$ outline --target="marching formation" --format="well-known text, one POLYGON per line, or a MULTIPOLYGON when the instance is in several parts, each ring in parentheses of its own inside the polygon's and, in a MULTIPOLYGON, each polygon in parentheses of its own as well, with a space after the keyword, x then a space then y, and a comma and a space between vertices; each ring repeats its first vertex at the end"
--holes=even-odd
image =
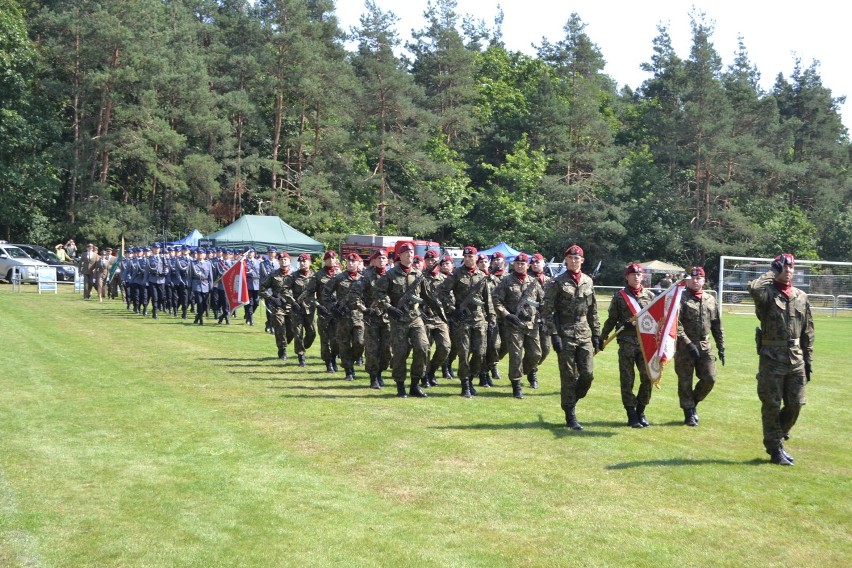
MULTIPOLYGON (((551 350, 557 353, 562 407, 567 428, 583 430, 575 410, 594 382, 594 359, 614 338, 617 342, 622 402, 630 428, 650 427, 646 412, 662 366, 673 358, 678 381, 678 397, 686 426, 698 427, 697 405, 712 391, 717 377, 716 360, 725 363, 724 334, 714 296, 704 293, 705 271, 699 266, 658 296, 642 286, 643 268, 633 262, 624 269, 625 286, 613 295, 604 323, 600 321, 593 279, 582 272, 585 251, 575 244, 564 251, 565 271, 553 279, 545 274, 543 255, 519 253, 509 264, 500 252, 489 258, 472 246, 464 246, 461 266, 429 249, 421 259, 410 241, 396 244, 393 266, 382 249, 365 260, 358 253, 347 253, 343 267, 334 251, 325 252, 320 270, 313 272, 311 255, 300 254, 294 270, 289 254, 271 248, 260 258, 250 246, 245 251, 217 248, 163 247, 159 244, 128 249, 114 271, 129 311, 157 319, 163 312, 185 319, 194 312, 194 324, 203 325, 210 312, 217 323, 227 325, 236 314, 233 300, 229 301, 224 278, 237 263, 244 263, 244 321, 251 327, 263 299, 266 331, 274 335, 278 357, 284 361, 291 343, 301 367, 306 365, 306 352, 318 336, 327 373, 343 370, 345 381, 356 380, 356 366, 364 365, 371 389, 383 389, 387 377, 395 384, 397 397, 427 397, 427 389, 438 385, 438 376, 461 381, 460 395, 468 399, 477 395, 477 388, 491 388, 500 377, 496 364, 507 356, 512 397, 523 399, 524 378, 531 389, 538 388, 538 369, 551 350), (718 353, 713 355, 711 335, 718 353)), ((777 256, 769 272, 749 284, 760 326, 758 330, 758 392, 762 405, 764 445, 772 463, 791 466, 795 460, 783 447, 804 403, 804 386, 810 379, 814 331, 807 295, 791 285, 794 263, 792 254, 777 256)), ((116 261, 94 261, 101 274, 116 261)))

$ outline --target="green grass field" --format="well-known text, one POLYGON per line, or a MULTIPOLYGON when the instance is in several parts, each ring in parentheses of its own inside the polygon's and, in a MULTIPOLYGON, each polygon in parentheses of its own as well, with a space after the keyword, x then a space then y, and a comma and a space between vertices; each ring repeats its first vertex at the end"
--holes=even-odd
POLYGON ((852 559, 852 458, 849 370, 852 366, 852 319, 818 318, 816 352, 807 405, 786 447, 797 458, 794 468, 770 465, 762 448, 759 406, 755 389, 754 316, 726 314, 727 362, 710 397, 700 406, 701 426, 683 426, 673 368, 669 367, 646 413, 655 426, 637 431, 627 427, 621 406, 614 345, 596 358, 596 379, 589 396, 577 407, 584 432, 567 431, 560 406, 555 356, 544 363, 537 392, 525 388, 525 400, 512 399, 504 361, 498 386, 469 401, 459 396, 459 382, 443 380, 425 399, 396 399, 393 387, 370 391, 363 371, 353 384, 327 374, 314 346, 305 369, 276 359, 273 338, 259 326, 196 326, 167 316, 157 321, 127 313, 121 302, 85 302, 65 288, 59 295, 37 295, 32 285, 19 294, 0 284, 0 566, 201 566, 656 566, 849 566, 852 559))

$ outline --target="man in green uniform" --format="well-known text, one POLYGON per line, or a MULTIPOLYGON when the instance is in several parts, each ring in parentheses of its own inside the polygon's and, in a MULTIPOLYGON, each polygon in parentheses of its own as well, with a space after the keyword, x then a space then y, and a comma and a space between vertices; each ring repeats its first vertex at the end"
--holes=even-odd
POLYGON ((687 290, 682 294, 679 312, 677 349, 674 356, 675 370, 678 377, 678 390, 680 406, 683 410, 686 425, 694 427, 698 425, 697 404, 706 398, 713 387, 716 379, 716 368, 710 342, 711 333, 718 349, 719 360, 724 364, 724 340, 720 317, 714 297, 704 292, 705 274, 703 267, 692 267, 690 274, 691 278, 687 282, 687 290), (697 376, 698 382, 693 386, 693 375, 697 376))
POLYGON ((506 342, 506 348, 509 358, 509 377, 512 387, 513 397, 523 399, 521 380, 523 374, 528 374, 537 366, 541 356, 538 322, 538 312, 544 297, 544 293, 537 279, 527 273, 529 265, 529 256, 521 252, 514 259, 512 272, 501 279, 493 293, 495 312, 504 322, 503 338, 506 342))
POLYGON ((389 368, 391 360, 391 327, 390 320, 380 307, 375 285, 378 279, 384 276, 387 272, 387 252, 383 249, 373 253, 369 258, 370 265, 365 269, 357 291, 361 296, 366 326, 365 331, 365 368, 370 378, 370 388, 379 389, 385 385, 381 374, 389 368))
MULTIPOLYGON (((439 369, 445 369, 451 346, 450 326, 443 318, 443 313, 437 313, 427 304, 424 308, 424 313, 423 317, 426 324, 430 343, 433 350, 428 369, 420 386, 438 386, 436 374, 439 369)), ((424 277, 427 293, 432 299, 438 301, 438 288, 447 276, 441 270, 441 265, 438 261, 438 253, 430 248, 424 255, 425 268, 424 277)))
POLYGON ((329 250, 324 253, 323 260, 323 267, 314 276, 315 280, 313 301, 317 309, 317 327, 321 349, 321 356, 326 365, 326 371, 331 372, 338 372, 336 361, 339 351, 336 338, 336 322, 331 310, 333 303, 328 303, 323 297, 324 286, 338 274, 335 251, 329 250))
POLYGON ((795 261, 792 254, 786 253, 780 255, 773 260, 770 271, 748 284, 748 288, 755 304, 755 311, 761 325, 758 335, 759 368, 757 376, 757 389, 762 408, 763 443, 772 463, 779 465, 793 465, 794 459, 783 446, 783 440, 788 439, 790 431, 797 421, 801 408, 805 403, 805 387, 811 376, 814 336, 814 326, 807 294, 792 285, 795 261))
POLYGON ((608 318, 603 325, 601 351, 605 345, 606 337, 618 326, 619 331, 617 339, 619 347, 618 352, 622 402, 627 414, 629 427, 640 428, 650 426, 650 422, 645 418, 644 411, 650 401, 652 390, 652 383, 645 362, 641 345, 631 318, 653 301, 655 294, 642 286, 643 269, 638 263, 631 263, 626 268, 624 274, 627 285, 613 295, 608 312, 608 318), (639 392, 634 395, 635 373, 634 367, 638 368, 640 380, 639 392))
POLYGON ((544 296, 543 317, 551 338, 553 350, 557 353, 561 388, 561 406, 565 414, 566 424, 570 429, 583 430, 582 426, 576 419, 575 408, 578 401, 586 396, 593 381, 593 356, 601 348, 600 324, 592 279, 581 270, 584 259, 584 250, 574 243, 565 250, 564 259, 566 270, 552 281, 544 296))
MULTIPOLYGON (((301 368, 306 366, 305 355, 306 351, 312 345, 316 335, 316 329, 314 325, 314 304, 313 299, 316 282, 311 267, 311 258, 309 254, 303 253, 298 256, 298 269, 288 274, 286 283, 290 290, 293 300, 291 313, 287 320, 288 329, 288 338, 292 340, 298 360, 298 364, 301 368)), ((286 264, 282 260, 281 267, 286 264)))
POLYGON ((323 294, 323 303, 331 306, 331 313, 335 316, 337 345, 345 374, 345 380, 350 381, 355 380, 354 366, 364 353, 364 317, 363 308, 358 305, 360 297, 356 290, 360 287, 354 284, 362 278, 363 259, 356 253, 348 253, 346 270, 336 275, 324 285, 323 294))
POLYGON ((277 347, 278 358, 282 360, 286 360, 287 334, 287 320, 290 314, 293 301, 288 275, 289 268, 279 264, 279 269, 268 275, 260 285, 259 295, 263 298, 271 317, 271 322, 277 347))

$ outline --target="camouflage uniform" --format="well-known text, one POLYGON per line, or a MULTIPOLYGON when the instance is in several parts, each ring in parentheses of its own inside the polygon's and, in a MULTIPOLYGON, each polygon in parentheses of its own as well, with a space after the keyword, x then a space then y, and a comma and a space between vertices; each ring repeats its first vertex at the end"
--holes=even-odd
MULTIPOLYGON (((541 356, 538 363, 533 370, 531 374, 535 376, 537 382, 537 373, 538 369, 548 356, 552 348, 551 337, 542 313, 542 309, 538 310, 537 326, 539 330, 539 338, 541 349, 541 356)), ((554 279, 541 272, 531 272, 530 275, 537 279, 542 289, 546 294, 554 279)))
POLYGON ((509 356, 509 378, 513 387, 513 394, 518 398, 522 398, 520 383, 522 375, 530 373, 536 368, 541 357, 541 352, 538 323, 538 306, 543 302, 544 293, 537 279, 525 273, 520 276, 517 272, 513 272, 503 278, 493 293, 495 312, 503 321, 503 338, 506 342, 505 346, 509 356), (521 325, 513 325, 506 317, 512 315, 517 316, 521 325))
POLYGON ((342 364, 346 373, 346 380, 354 380, 354 367, 359 358, 363 355, 364 347, 364 322, 363 305, 357 292, 358 287, 354 288, 356 292, 350 296, 353 285, 363 277, 360 273, 344 271, 336 275, 325 284, 322 292, 323 304, 331 305, 331 312, 335 320, 335 328, 337 344, 342 364))
POLYGON ((786 439, 796 422, 802 406, 806 403, 805 386, 809 377, 814 341, 814 326, 807 294, 792 286, 788 297, 774 285, 775 274, 771 271, 749 283, 748 288, 754 301, 756 314, 761 323, 762 336, 759 348, 759 369, 757 375, 757 390, 762 406, 763 443, 768 453, 783 452, 782 439, 786 439))
MULTIPOLYGON (((438 369, 442 369, 446 363, 452 345, 449 324, 434 310, 427 305, 423 307, 424 313, 423 318, 426 324, 430 343, 434 349, 425 377, 428 386, 437 386, 436 374, 438 369)), ((425 279, 426 295, 438 302, 438 289, 446 276, 438 270, 439 264, 433 269, 427 269, 425 273, 425 279)))
POLYGON ((542 314, 549 336, 558 336, 562 349, 557 353, 560 375, 561 397, 561 406, 570 425, 577 421, 574 417, 575 407, 578 401, 586 396, 594 379, 593 372, 593 359, 595 352, 592 337, 600 337, 601 326, 599 319, 595 293, 592 278, 580 272, 579 282, 575 281, 571 272, 566 271, 551 281, 544 295, 542 314))
POLYGON ((381 308, 391 311, 402 310, 400 315, 391 318, 391 326, 392 376, 397 385, 399 396, 405 396, 405 381, 407 373, 406 363, 410 352, 412 353, 410 395, 421 397, 426 397, 419 384, 426 371, 429 344, 426 325, 422 317, 422 303, 426 301, 427 295, 424 278, 421 272, 413 268, 407 270, 400 264, 388 270, 386 274, 375 282, 375 295, 381 308), (406 299, 406 292, 410 289, 410 292, 406 299))
MULTIPOLYGON (((507 331, 505 324, 502 320, 502 316, 498 312, 495 319, 496 331, 487 335, 486 353, 480 374, 480 386, 484 386, 489 387, 493 386, 492 378, 496 380, 500 378, 499 372, 497 368, 497 364, 508 352, 508 344, 505 340, 507 331)), ((505 271, 501 269, 499 272, 487 272, 488 281, 487 288, 492 295, 504 277, 505 271)))
POLYGON ((267 309, 271 314, 271 321, 278 351, 278 358, 286 359, 286 348, 288 343, 287 334, 287 320, 290 315, 293 300, 289 281, 289 275, 281 273, 280 270, 268 275, 260 285, 259 295, 264 299, 267 309))
POLYGON ((698 403, 705 399, 714 386, 716 375, 715 357, 712 352, 709 338, 712 333, 718 351, 724 352, 723 332, 716 302, 713 296, 703 292, 698 297, 688 289, 682 293, 677 332, 678 338, 676 351, 674 356, 675 370, 678 377, 678 391, 680 406, 684 411, 687 425, 697 425, 697 414, 695 410, 698 403), (695 345, 699 352, 697 360, 690 351, 689 344, 695 345), (693 373, 699 379, 693 389, 693 373))
POLYGON ((453 339, 459 358, 459 377, 462 382, 462 395, 466 397, 477 394, 471 383, 473 378, 481 372, 486 349, 486 338, 489 327, 496 325, 492 298, 487 288, 487 277, 485 273, 475 268, 471 269, 462 266, 455 269, 438 288, 439 297, 446 313, 451 314, 453 339))
POLYGON ((379 306, 375 284, 378 279, 387 273, 386 267, 381 274, 372 266, 365 269, 358 289, 365 311, 365 368, 371 380, 370 388, 381 388, 384 384, 381 374, 389 368, 391 360, 391 326, 389 318, 382 312, 379 306))
POLYGON ((312 298, 317 307, 317 329, 320 340, 321 356, 326 365, 326 370, 330 372, 337 372, 336 360, 339 353, 336 338, 336 322, 331 311, 334 302, 325 303, 326 301, 323 297, 324 286, 337 274, 336 267, 324 267, 314 274, 315 284, 314 289, 315 296, 312 298))
POLYGON ((290 291, 293 307, 287 319, 287 330, 288 344, 291 340, 294 345, 294 350, 298 358, 299 366, 305 367, 305 354, 312 344, 316 336, 316 328, 314 324, 314 314, 315 308, 312 299, 315 295, 314 290, 316 283, 313 272, 309 270, 305 271, 297 270, 288 274, 286 284, 290 291))
MULTIPOLYGON (((619 347, 618 353, 622 402, 627 412, 629 424, 635 427, 641 427, 645 424, 636 425, 641 421, 634 420, 638 415, 642 415, 651 398, 652 384, 644 359, 643 351, 634 326, 630 321, 633 313, 622 295, 620 290, 613 295, 608 312, 608 317, 603 326, 601 336, 604 340, 617 326, 624 325, 624 329, 619 334, 617 340, 619 347), (634 395, 635 374, 634 367, 639 369, 640 383, 638 393, 634 395)), ((649 305, 656 296, 649 290, 642 288, 638 294, 634 296, 641 309, 649 305)), ((629 288, 623 289, 626 294, 632 295, 629 288)))

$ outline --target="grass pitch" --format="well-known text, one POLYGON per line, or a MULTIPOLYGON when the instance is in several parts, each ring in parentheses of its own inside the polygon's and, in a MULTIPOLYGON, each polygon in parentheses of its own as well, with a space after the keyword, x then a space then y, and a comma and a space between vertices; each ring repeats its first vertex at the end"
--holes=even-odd
POLYGON ((615 344, 596 358, 595 384, 577 409, 584 432, 567 431, 560 406, 555 355, 544 362, 538 390, 525 389, 525 400, 512 399, 505 360, 499 366, 505 378, 470 401, 459 396, 459 381, 440 380, 427 399, 395 399, 393 387, 372 391, 362 370, 351 384, 326 373, 314 346, 304 369, 275 358, 274 339, 259 326, 198 326, 167 316, 154 320, 129 314, 120 302, 85 302, 69 291, 39 296, 32 285, 19 294, 2 285, 0 299, 0 566, 549 566, 848 566, 852 553, 852 468, 848 371, 852 367, 850 318, 819 318, 816 322, 816 353, 807 404, 787 446, 797 459, 794 468, 769 465, 761 443, 759 403, 755 390, 754 316, 725 315, 728 362, 708 400, 700 405, 701 426, 683 426, 673 368, 669 367, 646 412, 654 426, 639 431, 626 427, 619 393, 615 344))

